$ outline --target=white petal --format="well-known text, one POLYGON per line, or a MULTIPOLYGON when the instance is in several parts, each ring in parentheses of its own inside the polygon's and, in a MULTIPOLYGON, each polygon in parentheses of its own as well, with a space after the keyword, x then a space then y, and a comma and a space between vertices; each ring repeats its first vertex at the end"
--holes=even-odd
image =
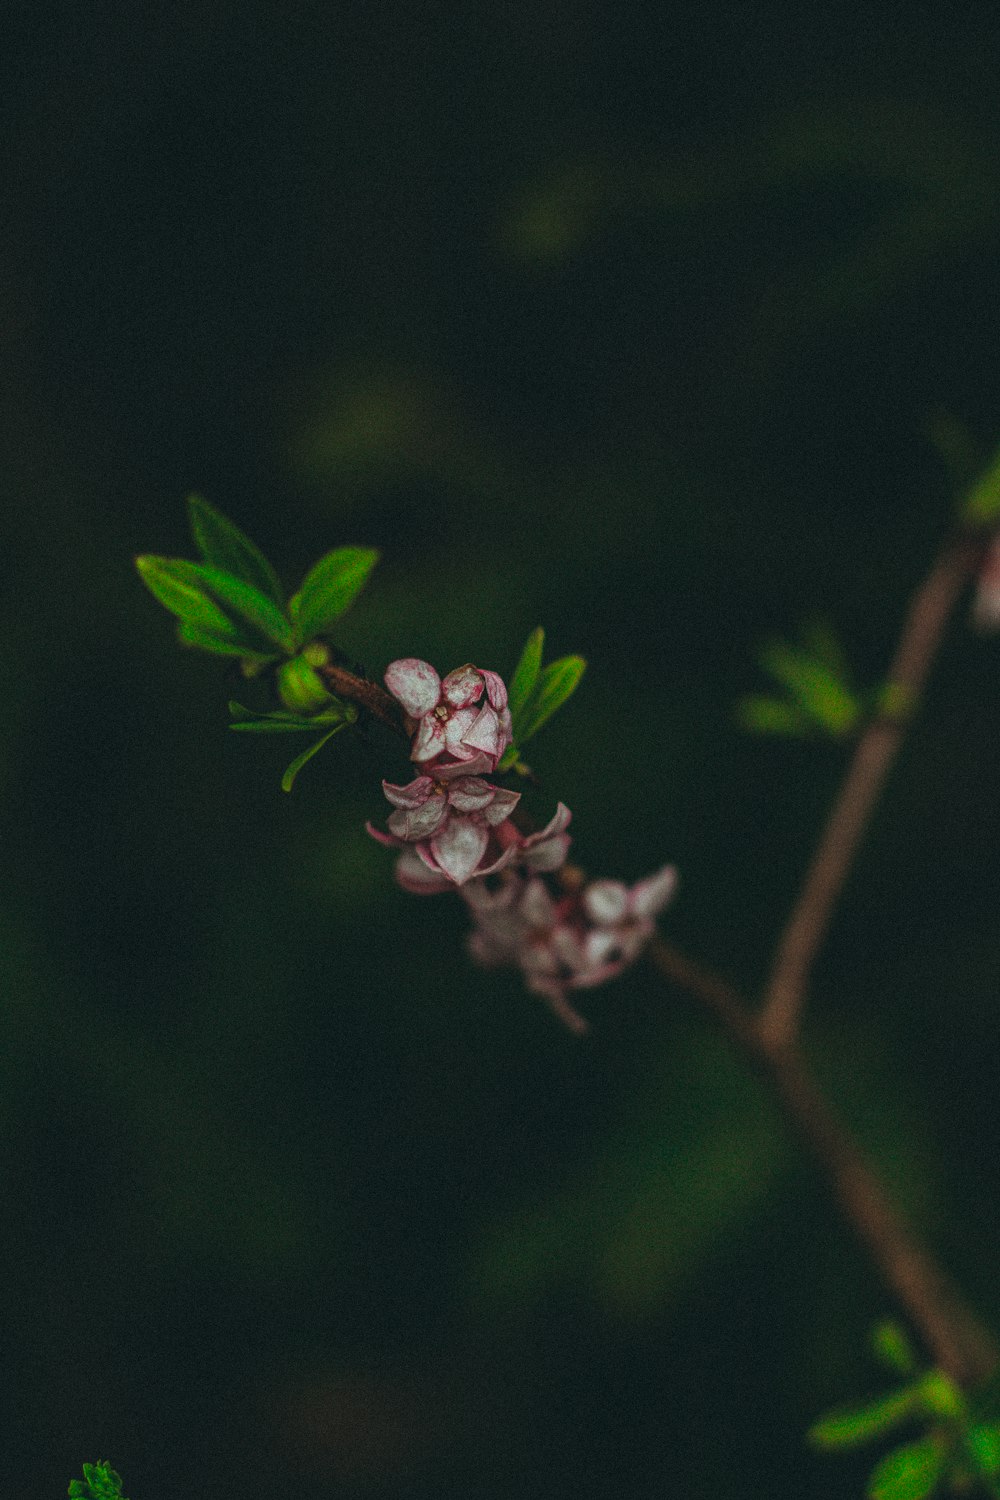
POLYGON ((390 663, 384 675, 384 681, 389 692, 396 698, 411 717, 419 718, 433 710, 440 700, 441 682, 438 673, 429 663, 417 658, 403 658, 390 663))
POLYGON ((622 920, 627 913, 629 902, 627 887, 621 882, 612 880, 600 880, 591 883, 585 890, 582 900, 582 904, 589 918, 598 925, 609 925, 622 920))
POLYGON ((488 835, 485 826, 469 817, 453 814, 438 835, 430 840, 431 853, 440 869, 457 884, 461 885, 474 874, 487 847, 488 835))
POLYGON ((676 867, 667 865, 655 874, 636 884, 631 890, 629 901, 630 911, 638 918, 654 918, 667 904, 675 892, 678 879, 676 867))

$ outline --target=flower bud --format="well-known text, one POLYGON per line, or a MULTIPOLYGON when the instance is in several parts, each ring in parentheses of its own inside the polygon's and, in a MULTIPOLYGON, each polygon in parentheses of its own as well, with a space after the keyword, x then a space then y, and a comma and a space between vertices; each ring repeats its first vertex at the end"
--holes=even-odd
POLYGON ((283 664, 277 672, 277 687, 283 705, 292 712, 306 714, 317 712, 330 705, 331 696, 308 657, 310 651, 308 647, 306 652, 283 664))

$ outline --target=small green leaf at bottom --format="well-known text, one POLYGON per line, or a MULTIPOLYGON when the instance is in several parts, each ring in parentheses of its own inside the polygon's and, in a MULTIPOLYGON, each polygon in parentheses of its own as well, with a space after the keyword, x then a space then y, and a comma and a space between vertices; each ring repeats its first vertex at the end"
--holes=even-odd
POLYGON ((968 1431, 966 1442, 977 1467, 981 1473, 991 1478, 1000 1477, 1000 1428, 995 1424, 974 1424, 968 1431))
POLYGON ((944 1471, 947 1455, 947 1445, 939 1436, 932 1435, 903 1446, 888 1454, 877 1466, 870 1478, 867 1491, 868 1500, 925 1500, 933 1494, 944 1471))
POLYGON ((345 720, 337 724, 296 758, 287 768, 282 777, 281 786, 284 791, 290 792, 297 776, 302 767, 340 730, 345 727, 345 720))
POLYGON ((107 1462, 100 1461, 95 1464, 83 1463, 84 1479, 71 1481, 67 1493, 70 1500, 126 1500, 122 1493, 122 1478, 107 1462))

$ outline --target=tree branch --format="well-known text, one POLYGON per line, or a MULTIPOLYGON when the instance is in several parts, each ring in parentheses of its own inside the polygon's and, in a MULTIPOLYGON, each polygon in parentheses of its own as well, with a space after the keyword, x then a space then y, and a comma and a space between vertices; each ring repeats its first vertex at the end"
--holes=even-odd
POLYGON ((688 958, 658 936, 649 946, 648 955, 661 974, 704 1006, 772 1087, 797 1132, 821 1168, 841 1212, 872 1261, 885 1286, 916 1329, 935 1363, 965 1388, 984 1380, 997 1366, 1000 1356, 989 1334, 894 1205, 877 1174, 833 1112, 811 1074, 796 1043, 776 1039, 754 1015, 745 1001, 726 981, 688 958))
POLYGON ((965 533, 946 542, 926 579, 912 598, 884 689, 882 712, 870 723, 861 736, 792 911, 778 943, 760 1018, 761 1029, 776 1046, 791 1041, 796 1035, 812 966, 826 933, 861 840, 921 696, 930 669, 952 611, 981 554, 982 543, 965 533))

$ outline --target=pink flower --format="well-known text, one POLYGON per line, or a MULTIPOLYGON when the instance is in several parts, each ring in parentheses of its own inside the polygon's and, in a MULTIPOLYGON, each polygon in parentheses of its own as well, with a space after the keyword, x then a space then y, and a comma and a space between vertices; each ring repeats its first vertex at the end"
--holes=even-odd
POLYGON ((446 783, 426 774, 403 787, 383 782, 384 793, 396 809, 388 819, 389 833, 384 833, 367 824, 368 832, 381 843, 394 847, 413 845, 416 855, 435 879, 421 882, 413 873, 413 861, 401 862, 396 876, 407 888, 429 893, 500 869, 514 858, 516 847, 513 841, 506 841, 499 851, 486 858, 492 830, 506 822, 521 796, 472 776, 455 777, 446 783), (443 877, 445 886, 435 883, 443 877))
POLYGON ((513 739, 506 687, 498 674, 466 664, 449 673, 442 681, 431 664, 414 657, 391 662, 384 676, 386 687, 403 707, 412 736, 411 759, 419 764, 433 763, 435 776, 472 775, 483 771, 492 772, 513 739))
POLYGON ((469 939, 470 954, 485 967, 519 966, 529 990, 544 998, 565 1023, 579 1033, 586 1024, 569 1002, 568 993, 597 986, 617 976, 637 958, 654 931, 654 918, 671 897, 676 884, 676 872, 669 866, 630 889, 620 882, 605 880, 592 883, 581 891, 553 897, 540 877, 524 878, 510 868, 502 874, 499 886, 491 891, 483 881, 462 891, 476 925, 469 939))
POLYGON ((582 894, 581 903, 584 913, 594 930, 593 954, 602 953, 608 961, 620 961, 622 968, 634 961, 655 931, 655 918, 670 900, 676 888, 677 874, 675 867, 665 866, 655 874, 629 888, 619 881, 602 880, 589 884, 582 894))
POLYGON ((533 872, 550 872, 560 868, 565 862, 572 839, 565 831, 573 817, 570 810, 560 801, 553 817, 543 829, 528 836, 521 836, 517 862, 533 872))

